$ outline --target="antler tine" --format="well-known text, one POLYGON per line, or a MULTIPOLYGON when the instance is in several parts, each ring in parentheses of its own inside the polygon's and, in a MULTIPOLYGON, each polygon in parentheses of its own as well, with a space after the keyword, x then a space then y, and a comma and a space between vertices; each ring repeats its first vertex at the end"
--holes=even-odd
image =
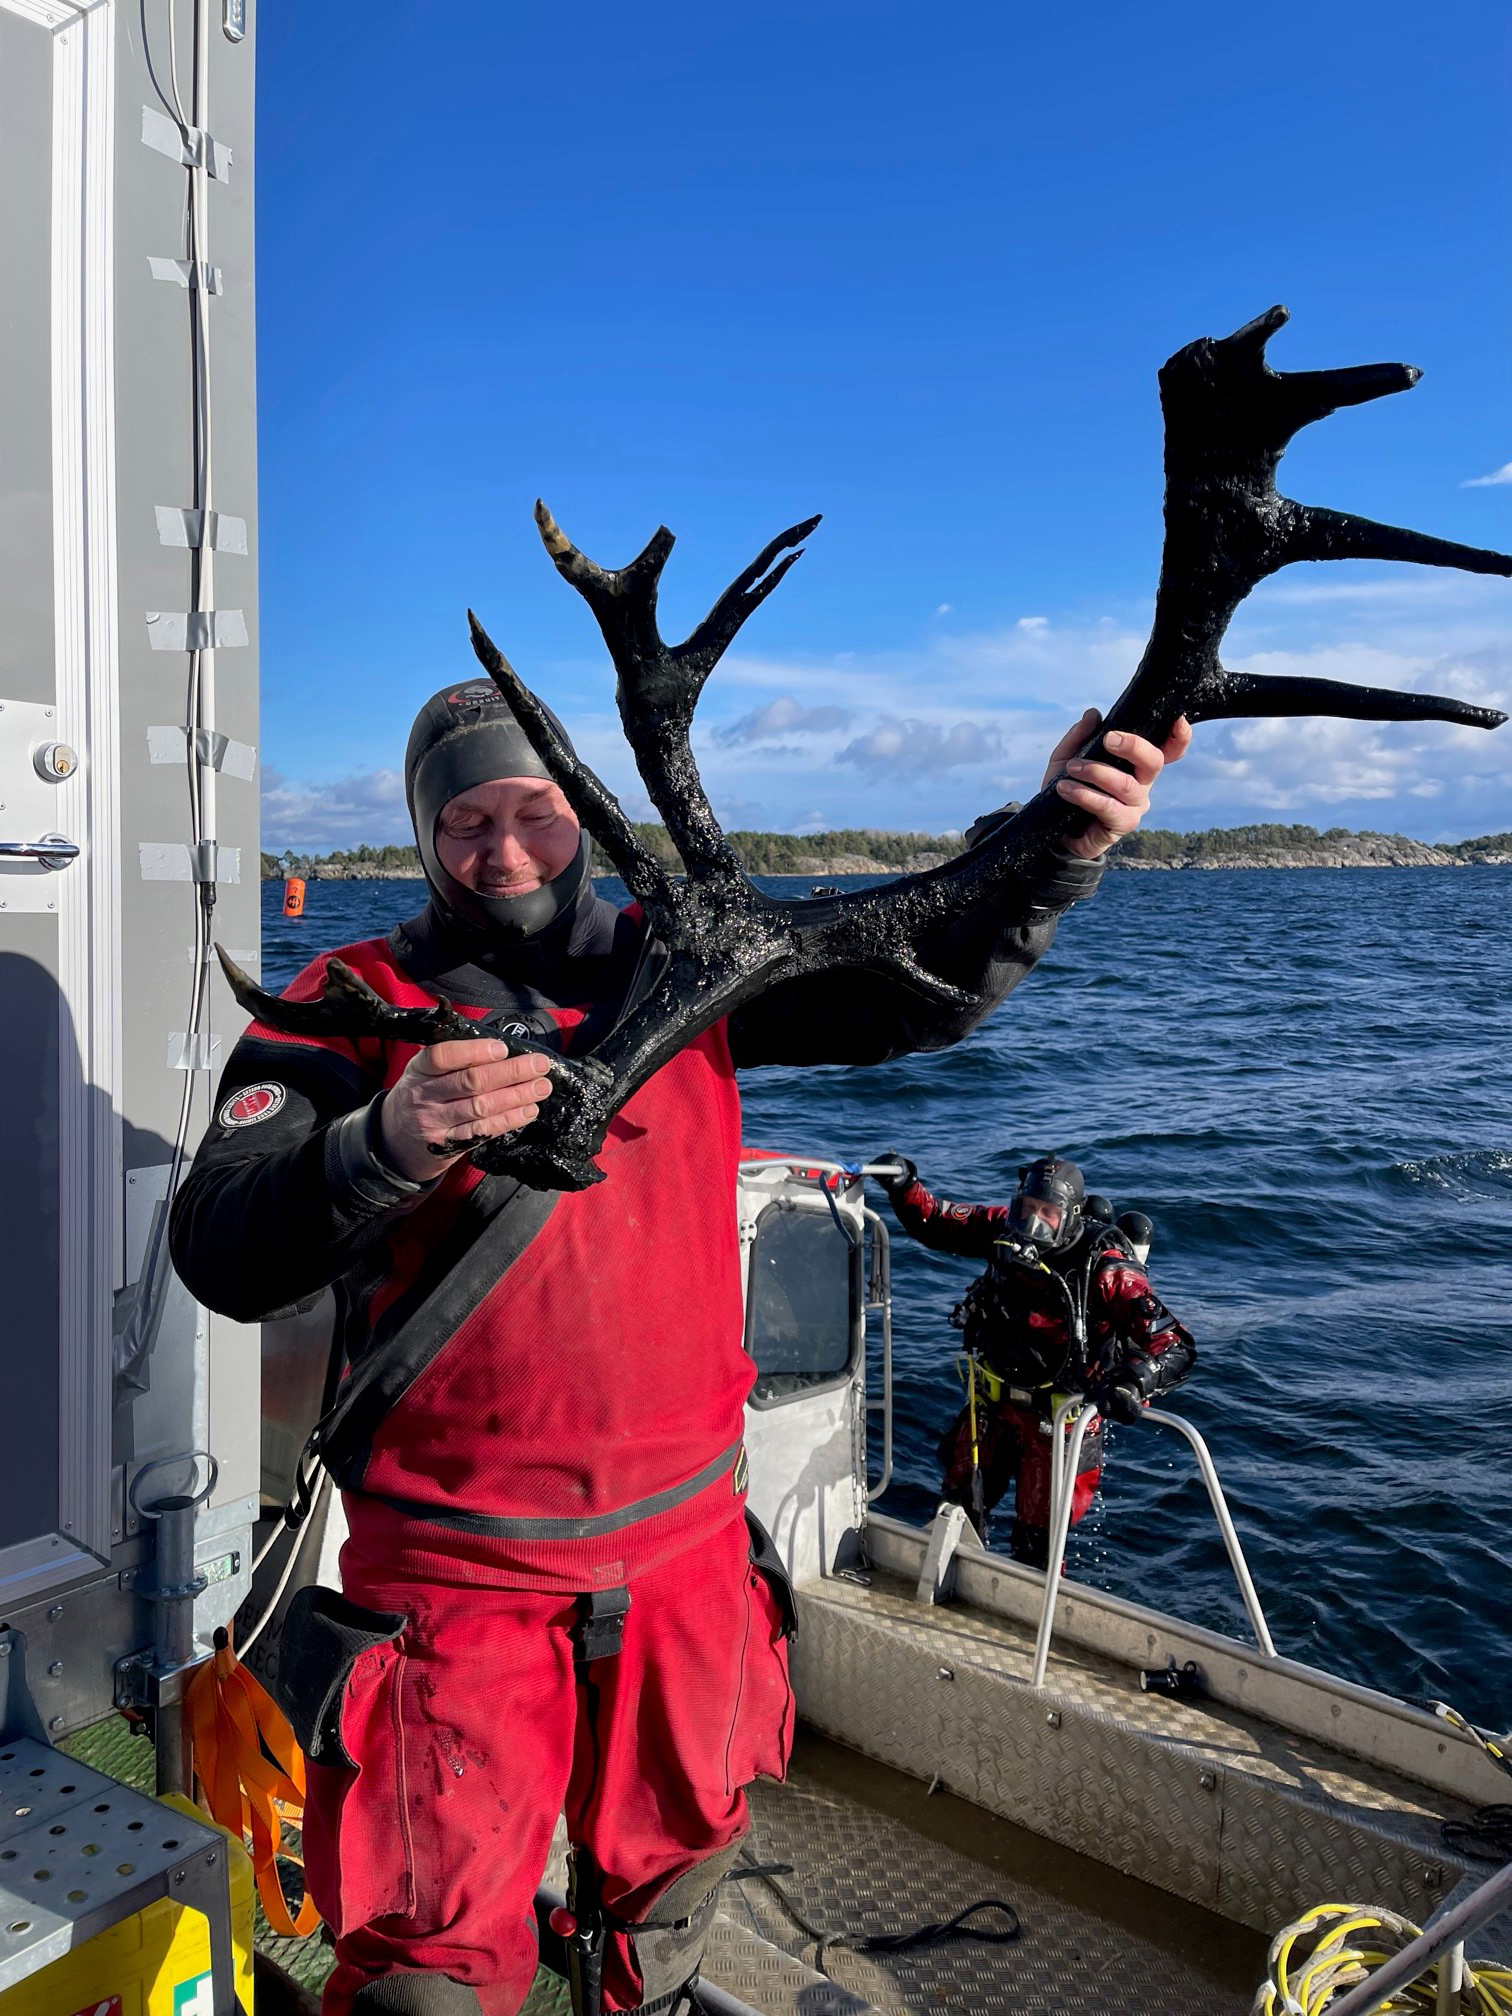
POLYGON ((540 704, 487 633, 471 609, 468 617, 474 651, 502 694, 528 738, 589 834, 602 846, 632 894, 644 903, 654 926, 663 927, 673 902, 671 880, 661 863, 642 844, 615 797, 589 767, 582 763, 540 704))
POLYGON ((1365 366, 1305 372, 1275 373, 1288 420, 1288 439, 1303 427, 1329 416, 1335 411, 1411 390, 1424 375, 1418 367, 1399 363, 1383 363, 1365 366))
POLYGON ((727 644, 799 556, 792 553, 768 573, 773 557, 813 528, 817 518, 783 532, 738 576, 684 645, 670 648, 661 637, 655 616, 659 579, 675 537, 661 526, 630 566, 616 572, 600 568, 571 543, 542 502, 535 513, 543 540, 560 572, 584 595, 598 622, 617 672, 617 703, 642 780, 693 880, 713 880, 731 891, 749 885, 707 799, 691 749, 690 730, 699 694, 727 644))
POLYGON ((1502 725, 1509 718, 1503 712, 1450 697, 1362 686, 1321 678, 1235 673, 1223 669, 1200 697, 1187 704, 1186 713, 1192 722, 1237 718, 1276 718, 1314 715, 1342 719, 1393 721, 1430 720, 1489 729, 1502 725))
POLYGON ((702 684, 747 619, 775 589, 803 553, 802 543, 822 521, 822 514, 816 514, 776 535, 736 578, 718 599, 709 613, 677 650, 679 660, 708 658, 702 666, 702 684), (771 562, 788 547, 797 547, 775 566, 771 562))
POLYGON ((1270 338, 1290 321, 1289 311, 1279 304, 1210 347, 1215 351, 1244 358, 1252 370, 1258 365, 1260 378, 1286 416, 1286 432, 1277 445, 1283 447, 1296 431, 1341 409, 1411 389, 1423 376, 1419 367, 1395 363, 1299 372, 1277 372, 1264 357, 1270 338))
POLYGON ((591 560, 567 537, 544 502, 538 499, 533 512, 543 542, 558 570, 585 598, 603 626, 613 613, 622 621, 630 608, 648 620, 651 636, 661 643, 654 619, 660 575, 675 543, 675 535, 662 524, 639 554, 622 569, 608 569, 591 560))
POLYGON ((1326 508, 1300 504, 1284 499, 1282 517, 1283 565, 1302 560, 1374 559, 1452 568, 1478 574, 1512 577, 1512 557, 1491 549, 1482 549, 1326 508))
POLYGON ((1214 347, 1233 350, 1248 350, 1262 356, 1271 337, 1290 321, 1290 310, 1283 305, 1277 303, 1225 338, 1216 339, 1214 347))
POLYGON ((353 1041, 371 1037, 427 1043, 476 1034, 476 1026, 457 1014, 443 998, 435 1009, 402 1009, 386 1001, 344 962, 334 958, 328 962, 323 993, 317 998, 297 1002, 260 989, 217 941, 214 949, 235 1000, 256 1020, 286 1033, 305 1036, 339 1036, 353 1041))

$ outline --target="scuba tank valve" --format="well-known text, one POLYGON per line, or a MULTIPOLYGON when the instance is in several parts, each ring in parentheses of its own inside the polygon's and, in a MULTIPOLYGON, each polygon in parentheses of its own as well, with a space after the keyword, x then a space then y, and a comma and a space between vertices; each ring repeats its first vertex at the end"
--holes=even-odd
POLYGON ((1147 1265, 1154 1235, 1154 1227, 1151 1220, 1141 1212, 1131 1210, 1121 1213, 1116 1222, 1117 1229, 1129 1240, 1141 1269, 1147 1265))

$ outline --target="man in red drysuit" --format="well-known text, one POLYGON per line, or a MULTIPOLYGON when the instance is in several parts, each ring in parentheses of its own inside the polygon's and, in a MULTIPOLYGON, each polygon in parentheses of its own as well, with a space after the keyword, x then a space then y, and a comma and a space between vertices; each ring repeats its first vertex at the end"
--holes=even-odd
POLYGON ((1071 1524, 1081 1521, 1097 1494, 1104 1458, 1103 1418, 1132 1423, 1151 1399, 1184 1380, 1196 1359, 1195 1341, 1153 1293, 1146 1270, 1150 1221, 1132 1212, 1115 1226, 1092 1212, 1080 1168, 1055 1156, 1041 1158, 1020 1171, 1019 1189, 1010 1205, 965 1205, 934 1197, 909 1159, 893 1157, 897 1174, 880 1177, 903 1229, 931 1250, 989 1262, 953 1316, 963 1330, 977 1402, 964 1407, 940 1441, 944 1499, 966 1508, 986 1541, 986 1518, 1016 1482, 1010 1552, 1038 1568, 1047 1566, 1052 1416, 1057 1398, 1084 1392, 1100 1412, 1083 1439, 1073 1490, 1071 1524))
MULTIPOLYGON (((253 1322, 337 1284, 351 1371, 320 1431, 319 1454, 345 1495, 344 1595, 307 1589, 292 1606, 280 1653, 279 1686, 312 1763, 304 1848, 311 1889, 337 1941, 326 2015, 514 2016, 537 1962, 531 1908, 558 1813, 565 1810, 578 1876, 603 1907, 602 2006, 608 2010, 696 2008, 698 1965, 719 1882, 749 1824, 743 1786, 785 1768, 794 1715, 784 1643, 794 1613, 775 1550, 744 1513, 743 1404, 750 1386, 733 1197, 741 1133, 735 1069, 769 1063, 870 1062, 954 1042, 1025 974, 1049 943, 1060 911, 1096 888, 1103 851, 1140 821, 1154 777, 1190 738, 1183 723, 1163 752, 1136 737, 1108 738, 1130 769, 1067 760, 1097 722, 1087 716, 1051 757, 1061 794, 1088 814, 1088 826, 994 914, 961 914, 918 953, 984 1004, 954 1019, 912 993, 839 973, 780 987, 694 1040, 630 1099, 610 1128, 597 1187, 550 1195, 477 1170, 464 1150, 529 1122, 550 1092, 544 1053, 586 1051, 658 981, 664 954, 639 917, 594 895, 578 823, 491 683, 472 680, 434 696, 414 724, 405 781, 431 900, 419 917, 339 955, 391 1003, 425 1007, 443 995, 478 1024, 479 1039, 431 1046, 292 1038, 255 1023, 236 1045, 219 1087, 216 1115, 172 1210, 172 1255, 191 1292, 228 1315, 253 1322), (541 1055, 504 1056, 500 1034, 537 1041, 541 1055)), ((285 990, 292 1000, 320 993, 329 954, 285 990)))

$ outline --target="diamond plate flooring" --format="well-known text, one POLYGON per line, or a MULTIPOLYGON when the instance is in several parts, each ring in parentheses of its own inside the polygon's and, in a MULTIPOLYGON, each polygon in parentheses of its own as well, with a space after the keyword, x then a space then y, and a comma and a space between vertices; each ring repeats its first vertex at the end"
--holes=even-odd
MULTIPOLYGON (((804 1744, 787 1785, 758 1784, 752 1791, 754 1827, 743 1859, 760 1864, 791 1864, 793 1873, 772 1879, 738 1875, 725 1886, 724 1919, 810 1963, 823 1936, 823 1966, 835 1983, 884 2016, 913 2016, 913 2012, 1002 2012, 1002 2016, 1043 2016, 1062 2010, 1104 2016, 1245 2016, 1262 1961, 1263 1944, 1117 1875, 1109 1875, 954 1801, 958 1846, 923 1832, 899 1814, 853 1796, 854 1771, 831 1745, 804 1744), (1002 1899, 1018 1914, 1021 1936, 1008 1945, 962 1940, 913 1952, 873 1955, 855 1949, 868 1934, 892 1934, 944 1919, 989 1896, 1002 1899)), ((720 1983, 764 2009, 759 1999, 732 1979, 720 1983)), ((798 2004, 805 2013, 826 2007, 818 1998, 798 2004)))
POLYGON ((895 1768, 941 1781, 989 1811, 1255 1928, 1274 1929, 1324 1894, 1383 1902, 1421 1922, 1464 1871, 1444 1845, 1438 1823, 1468 1810, 1446 1796, 1223 1705, 1142 1694, 1131 1670, 1073 1647, 1058 1649, 1042 1692, 1027 1685, 1033 1637, 1020 1623, 961 1605, 924 1610, 901 1584, 879 1574, 868 1587, 839 1581, 804 1586, 793 1670, 801 1711, 817 1728, 895 1768))

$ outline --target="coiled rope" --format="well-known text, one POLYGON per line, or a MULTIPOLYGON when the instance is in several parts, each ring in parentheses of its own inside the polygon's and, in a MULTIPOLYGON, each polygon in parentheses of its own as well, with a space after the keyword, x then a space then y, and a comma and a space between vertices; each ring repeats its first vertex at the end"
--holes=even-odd
MULTIPOLYGON (((1352 1904, 1326 1903, 1317 1905, 1276 1935, 1267 1955, 1267 1976, 1252 2006, 1251 2016, 1314 2016, 1421 1935, 1421 1929, 1396 1912, 1352 1904)), ((1472 1968, 1466 1961, 1458 1998, 1450 2005, 1458 2016, 1512 2016, 1512 1970, 1499 1964, 1472 1968)), ((1449 1964, 1447 1957, 1380 2005, 1380 2012, 1412 2012, 1412 2016, 1435 2016, 1441 1967, 1449 1964)))

